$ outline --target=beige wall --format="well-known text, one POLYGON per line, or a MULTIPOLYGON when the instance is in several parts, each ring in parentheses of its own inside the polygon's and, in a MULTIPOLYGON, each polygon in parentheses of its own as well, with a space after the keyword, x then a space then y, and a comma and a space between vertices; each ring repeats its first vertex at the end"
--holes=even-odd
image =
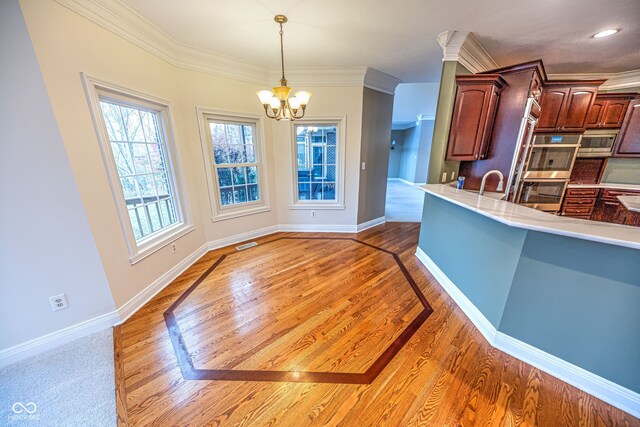
POLYGON ((308 210, 292 210, 292 136, 290 123, 264 120, 268 180, 271 211, 219 222, 211 222, 205 169, 200 142, 196 107, 242 114, 264 114, 254 94, 262 85, 177 68, 146 51, 51 0, 22 0, 21 4, 69 161, 110 286, 116 306, 120 307, 170 269, 209 242, 279 224, 308 225, 355 226, 358 221, 358 195, 363 92, 363 87, 304 87, 314 93, 307 114, 307 118, 345 117, 346 135, 345 210, 318 210, 314 219, 308 210), (174 134, 187 200, 187 207, 196 229, 177 240, 177 253, 173 254, 167 246, 132 266, 129 262, 127 250, 80 76, 81 72, 101 80, 169 101, 174 134))
POLYGON ((363 92, 362 131, 362 141, 360 149, 360 161, 365 163, 365 170, 360 170, 358 224, 379 218, 384 216, 387 179, 387 172, 389 164, 389 147, 391 135, 391 130, 394 96, 365 87, 363 92))
POLYGON ((358 168, 360 160, 360 151, 362 108, 362 87, 308 87, 313 94, 312 100, 305 116, 305 120, 342 117, 345 131, 345 178, 344 182, 345 200, 345 209, 290 209, 293 199, 293 134, 291 122, 271 122, 273 133, 274 165, 278 197, 278 223, 283 225, 298 224, 307 224, 311 226, 332 225, 355 225, 357 220, 359 179, 358 168), (315 219, 311 215, 311 210, 315 210, 316 215, 315 219))
MULTIPOLYGON (((67 153, 112 292, 117 308, 121 306, 167 271, 205 243, 201 205, 205 202, 198 179, 202 164, 198 142, 187 130, 188 126, 197 127, 182 108, 179 87, 179 74, 174 67, 52 1, 27 0, 22 2, 23 11, 67 153), (105 169, 80 76, 81 72, 97 78, 167 100, 171 103, 171 112, 179 162, 185 183, 188 207, 196 229, 177 241, 177 254, 172 254, 169 247, 165 247, 134 265, 129 264, 128 252, 105 169)), ((225 81, 229 85, 237 85, 232 81, 225 81)))

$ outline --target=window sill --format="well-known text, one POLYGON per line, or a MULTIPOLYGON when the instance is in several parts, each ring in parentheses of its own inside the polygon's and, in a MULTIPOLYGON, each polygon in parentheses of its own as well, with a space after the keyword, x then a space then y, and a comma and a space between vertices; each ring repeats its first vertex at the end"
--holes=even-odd
POLYGON ((312 210, 310 209, 317 210, 345 210, 345 204, 335 203, 315 203, 297 203, 289 206, 289 210, 312 210))
POLYGON ((270 206, 257 206, 259 207, 254 207, 240 210, 236 210, 228 212, 220 213, 216 215, 211 217, 211 222, 217 222, 245 216, 252 215, 260 213, 267 212, 271 210, 270 206))
POLYGON ((182 237, 195 229, 194 225, 186 224, 177 224, 176 226, 169 228, 151 239, 147 242, 142 243, 138 248, 137 253, 129 257, 130 264, 133 265, 137 263, 171 243, 182 237))

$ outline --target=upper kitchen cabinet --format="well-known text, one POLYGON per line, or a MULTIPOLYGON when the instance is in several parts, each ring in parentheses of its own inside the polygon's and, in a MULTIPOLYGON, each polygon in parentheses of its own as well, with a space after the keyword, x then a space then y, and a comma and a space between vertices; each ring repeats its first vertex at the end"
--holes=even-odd
POLYGON ((501 91, 505 84, 505 80, 498 74, 476 74, 478 75, 460 76, 456 77, 457 89, 449 136, 446 160, 465 161, 470 161, 482 159, 486 156, 490 140, 501 91))
POLYGON ((640 157, 640 98, 636 98, 630 102, 618 136, 614 156, 617 157, 640 157))
POLYGON ((598 88, 605 80, 590 80, 588 81, 547 81, 544 85, 541 98, 541 114, 536 127, 536 132, 582 132, 586 130, 588 114, 595 100, 598 88))
POLYGON ((589 111, 587 122, 587 129, 613 129, 620 128, 623 122, 630 100, 634 98, 635 94, 631 93, 614 93, 610 94, 603 94, 597 95, 594 103, 589 111))

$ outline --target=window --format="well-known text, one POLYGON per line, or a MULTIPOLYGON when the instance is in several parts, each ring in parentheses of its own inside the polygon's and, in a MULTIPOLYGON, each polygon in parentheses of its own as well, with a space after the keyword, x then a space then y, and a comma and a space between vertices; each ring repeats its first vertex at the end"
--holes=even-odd
POLYGON ((134 263, 194 228, 185 224, 177 178, 169 129, 167 104, 141 97, 85 77, 85 82, 90 89, 89 96, 105 162, 130 252, 130 261, 134 263))
POLYGON ((296 154, 294 170, 294 204, 291 208, 343 208, 342 193, 342 165, 344 161, 344 144, 341 140, 341 120, 336 121, 297 121, 293 124, 294 148, 296 154))
POLYGON ((260 201, 260 194, 258 180, 258 167, 255 152, 255 148, 253 136, 254 132, 253 126, 249 124, 222 123, 208 120, 209 129, 211 134, 211 143, 214 155, 215 176, 218 181, 220 202, 222 206, 235 205, 260 201))
POLYGON ((203 132, 202 145, 206 168, 210 177, 209 182, 212 222, 269 210, 266 194, 265 176, 266 172, 261 161, 263 150, 260 131, 260 117, 240 117, 199 109, 199 116, 203 132))

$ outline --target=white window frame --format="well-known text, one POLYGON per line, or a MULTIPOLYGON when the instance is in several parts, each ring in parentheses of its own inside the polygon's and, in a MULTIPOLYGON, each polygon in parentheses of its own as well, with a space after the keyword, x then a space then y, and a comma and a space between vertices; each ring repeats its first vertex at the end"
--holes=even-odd
POLYGON ((269 183, 266 164, 264 129, 263 119, 261 115, 226 112, 206 108, 196 107, 200 132, 201 146, 207 179, 207 185, 209 196, 209 204, 211 212, 211 222, 216 222, 266 212, 271 210, 269 195, 269 183), (222 205, 220 194, 209 125, 209 121, 233 124, 250 125, 254 126, 254 150, 258 172, 258 186, 260 199, 256 201, 249 201, 238 204, 222 205))
POLYGON ((179 165, 179 159, 173 135, 173 129, 169 102, 155 97, 109 83, 86 75, 82 73, 82 78, 101 152, 129 254, 129 262, 133 265, 195 229, 192 224, 187 205, 187 200, 179 165), (177 222, 140 240, 136 241, 127 208, 125 199, 100 104, 101 98, 113 100, 120 104, 128 104, 135 108, 147 109, 158 113, 160 131, 167 164, 167 174, 172 187, 177 218, 177 222))
POLYGON ((312 117, 296 120, 291 122, 291 142, 290 146, 291 152, 291 175, 292 179, 291 194, 292 203, 289 205, 289 209, 295 210, 304 209, 312 209, 317 210, 321 209, 334 210, 345 209, 344 195, 345 187, 346 131, 346 116, 338 116, 334 117, 312 117), (296 126, 335 126, 338 134, 336 142, 337 146, 336 173, 336 188, 335 192, 336 196, 336 200, 299 200, 298 195, 298 167, 296 126))

